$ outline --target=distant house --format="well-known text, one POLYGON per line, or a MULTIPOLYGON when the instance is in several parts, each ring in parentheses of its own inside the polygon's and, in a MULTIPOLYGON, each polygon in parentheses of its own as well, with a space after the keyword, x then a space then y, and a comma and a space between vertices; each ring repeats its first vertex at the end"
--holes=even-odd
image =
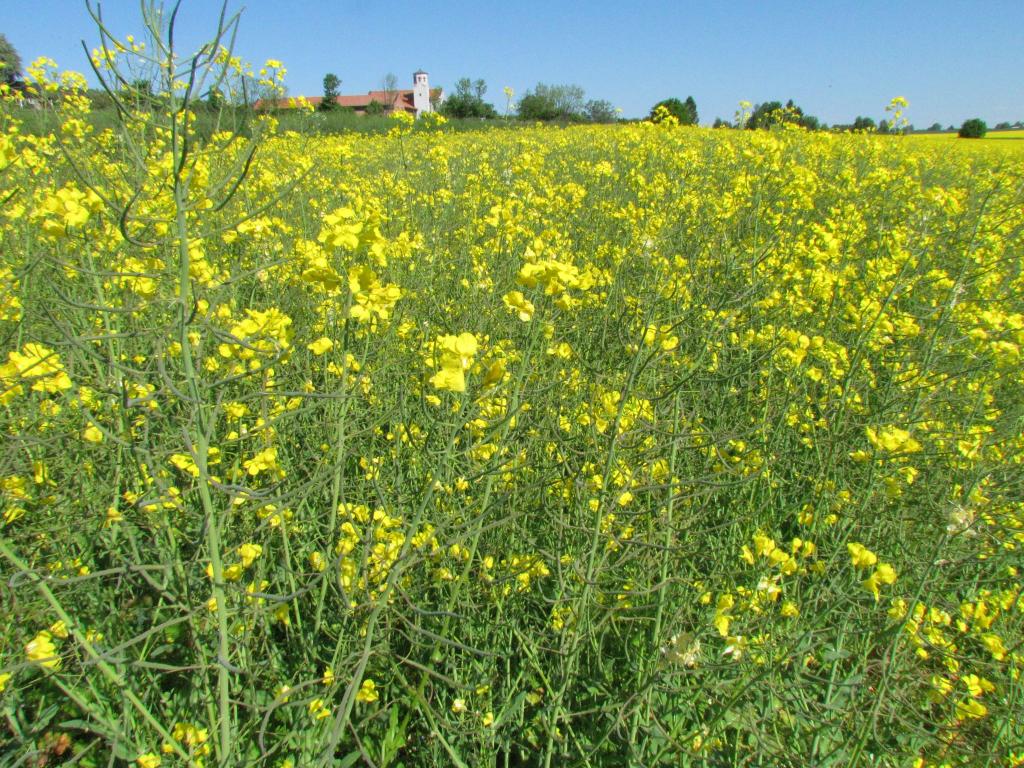
MULTIPOLYGON (((369 105, 374 102, 380 104, 385 112, 404 111, 416 117, 427 112, 433 112, 444 100, 443 88, 429 88, 428 73, 421 70, 413 74, 413 89, 375 90, 356 95, 339 95, 336 99, 336 104, 340 107, 353 109, 357 114, 366 114, 369 105)), ((296 108, 298 99, 294 97, 269 101, 260 99, 253 105, 257 111, 296 108)), ((304 97, 316 109, 322 103, 322 97, 304 97)))

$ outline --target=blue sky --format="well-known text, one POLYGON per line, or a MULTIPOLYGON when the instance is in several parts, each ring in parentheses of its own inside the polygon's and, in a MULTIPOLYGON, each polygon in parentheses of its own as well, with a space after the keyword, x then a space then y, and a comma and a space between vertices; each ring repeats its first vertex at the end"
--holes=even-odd
MULTIPOLYGON (((488 98, 503 112, 505 85, 521 94, 538 82, 582 85, 588 98, 607 99, 629 116, 643 116, 660 98, 695 96, 703 123, 732 116, 739 101, 792 100, 827 122, 849 122, 860 113, 880 119, 891 96, 903 95, 911 102, 907 117, 917 126, 958 124, 978 115, 990 123, 1024 120, 1024 0, 863 0, 859 2, 809 2, 737 0, 695 3, 683 0, 563 2, 559 0, 436 0, 429 2, 310 0, 230 0, 231 8, 244 8, 237 52, 256 65, 271 57, 283 60, 289 71, 287 82, 290 94, 319 95, 326 71, 341 77, 343 94, 379 88, 384 74, 394 72, 403 87, 411 87, 411 73, 421 67, 429 72, 431 85, 450 88, 459 77, 483 78, 489 85, 488 98)), ((50 55, 62 68, 87 69, 79 40, 97 41, 82 0, 1 0, 0 28, 27 62, 39 55, 50 55)), ((219 1, 183 0, 181 38, 192 45, 212 26, 219 1)), ((101 5, 111 28, 120 35, 141 31, 138 0, 106 0, 101 5)))

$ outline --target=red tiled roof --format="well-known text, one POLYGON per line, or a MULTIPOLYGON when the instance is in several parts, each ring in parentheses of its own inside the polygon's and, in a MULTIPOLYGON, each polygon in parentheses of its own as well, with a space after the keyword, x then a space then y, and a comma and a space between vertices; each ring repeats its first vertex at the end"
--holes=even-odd
MULTIPOLYGON (((375 101, 387 107, 409 111, 415 111, 412 89, 398 89, 390 92, 382 90, 371 91, 365 94, 353 95, 341 95, 336 98, 336 102, 339 106, 357 109, 365 109, 371 102, 375 101), (389 105, 389 94, 391 98, 389 105)), ((269 109, 284 109, 293 108, 300 97, 290 97, 272 101, 258 100, 254 105, 254 109, 258 111, 269 109)), ((319 106, 323 99, 318 96, 306 97, 306 101, 315 108, 319 106)), ((442 88, 431 88, 430 93, 431 98, 438 98, 442 92, 442 88)))
POLYGON ((413 105, 413 92, 410 88, 388 92, 383 90, 371 91, 364 95, 342 95, 337 98, 337 103, 341 106, 359 107, 366 106, 372 101, 376 101, 386 106, 402 104, 413 105))

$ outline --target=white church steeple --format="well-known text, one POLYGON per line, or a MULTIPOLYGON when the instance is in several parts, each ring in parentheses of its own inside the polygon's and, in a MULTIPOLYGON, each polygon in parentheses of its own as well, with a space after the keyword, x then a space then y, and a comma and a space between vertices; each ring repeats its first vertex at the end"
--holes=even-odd
POLYGON ((430 89, 428 81, 428 73, 424 71, 420 70, 414 73, 413 103, 417 117, 424 113, 433 111, 433 107, 430 99, 430 89))

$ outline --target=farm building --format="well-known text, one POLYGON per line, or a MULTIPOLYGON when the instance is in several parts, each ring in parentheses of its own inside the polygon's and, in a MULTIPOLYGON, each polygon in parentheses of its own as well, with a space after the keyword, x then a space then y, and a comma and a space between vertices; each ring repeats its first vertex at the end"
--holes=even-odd
MULTIPOLYGON (((413 89, 373 90, 365 94, 339 95, 336 99, 336 104, 340 107, 353 109, 357 114, 365 114, 372 103, 379 103, 385 112, 404 111, 416 117, 423 113, 435 111, 444 100, 443 88, 430 88, 427 72, 420 70, 413 74, 413 89)), ((297 99, 293 97, 269 102, 265 100, 258 100, 254 106, 257 111, 272 109, 287 109, 296 107, 297 99)), ((318 108, 323 97, 304 97, 314 108, 318 108)))

